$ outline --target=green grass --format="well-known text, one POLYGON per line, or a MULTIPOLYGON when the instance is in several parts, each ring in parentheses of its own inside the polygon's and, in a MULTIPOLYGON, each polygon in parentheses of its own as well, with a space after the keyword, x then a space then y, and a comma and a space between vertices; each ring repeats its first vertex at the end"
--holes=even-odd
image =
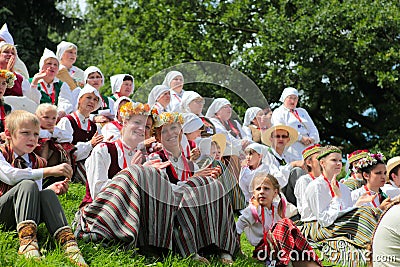
MULTIPOLYGON (((145 257, 132 250, 126 250, 122 247, 117 245, 107 246, 106 244, 86 243, 79 240, 79 244, 85 259, 90 266, 157 266, 201 266, 203 265, 189 259, 180 257, 176 255, 170 255, 163 259, 159 259, 151 257, 145 257)), ((58 247, 50 236, 45 226, 41 224, 38 230, 38 235, 39 245, 45 258, 39 261, 25 259, 17 254, 19 243, 16 231, 8 232, 0 231, 0 266, 22 266, 26 267, 35 266, 74 266, 63 255, 62 250, 58 247)), ((64 208, 68 221, 72 222, 75 213, 85 193, 85 186, 77 184, 71 184, 68 193, 59 197, 64 208)), ((245 235, 242 235, 241 240, 242 250, 244 254, 237 257, 233 266, 265 266, 265 265, 251 258, 253 248, 247 241, 245 235)), ((224 266, 215 258, 211 258, 211 266, 224 266)))

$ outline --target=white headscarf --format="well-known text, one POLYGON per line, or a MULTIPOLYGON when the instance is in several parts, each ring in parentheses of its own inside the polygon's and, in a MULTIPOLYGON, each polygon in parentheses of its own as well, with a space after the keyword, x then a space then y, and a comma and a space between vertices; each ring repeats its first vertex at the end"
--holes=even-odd
POLYGON ((214 100, 208 109, 206 115, 206 117, 212 118, 216 116, 215 115, 222 107, 226 105, 230 105, 231 104, 228 99, 222 98, 218 98, 214 100))
POLYGON ((57 49, 56 54, 60 61, 65 51, 73 48, 77 50, 77 46, 74 44, 70 42, 63 41, 57 45, 57 49))
POLYGON ((188 113, 192 112, 189 107, 189 104, 194 100, 197 98, 202 98, 201 95, 196 92, 192 91, 185 91, 185 92, 182 97, 181 102, 181 109, 183 113, 188 113))
POLYGON ((245 114, 243 126, 249 126, 256 116, 259 111, 262 111, 262 109, 258 107, 252 107, 247 109, 245 114))
POLYGON ((169 91, 169 87, 165 85, 156 85, 151 91, 148 97, 148 103, 151 107, 152 106, 157 102, 157 100, 164 92, 169 91))
POLYGON ((14 45, 14 41, 12 35, 9 33, 8 28, 6 23, 4 23, 4 24, 0 30, 0 39, 3 39, 6 43, 14 45))
POLYGON ((104 76, 103 74, 99 68, 95 66, 91 66, 87 68, 84 72, 84 82, 86 85, 88 77, 91 73, 98 72, 102 77, 102 82, 101 86, 105 85, 104 84, 104 76))
POLYGON ((115 102, 113 107, 115 116, 116 119, 117 117, 117 115, 119 111, 119 107, 120 103, 124 100, 126 100, 130 102, 131 102, 133 101, 129 98, 125 96, 122 96, 118 98, 115 102))
POLYGON ((299 94, 298 95, 298 90, 292 87, 288 87, 284 89, 279 100, 280 102, 284 102, 286 98, 287 97, 291 95, 295 95, 298 96, 299 94))
POLYGON ((46 48, 45 47, 42 57, 40 58, 39 65, 39 70, 41 70, 44 64, 46 59, 51 58, 53 58, 57 60, 57 62, 59 62, 57 57, 54 53, 54 52, 46 48))
POLYGON ((170 84, 173 79, 177 76, 182 76, 182 80, 183 78, 183 74, 181 72, 177 71, 172 71, 168 72, 162 84, 167 86, 170 87, 170 84))
POLYGON ((182 114, 184 121, 184 123, 182 127, 183 131, 183 133, 192 133, 201 128, 204 124, 203 122, 196 114, 192 113, 184 113, 182 114))
POLYGON ((123 79, 127 76, 131 77, 132 79, 132 94, 134 90, 134 79, 132 75, 128 74, 118 74, 110 77, 110 80, 112 92, 114 94, 120 92, 121 86, 123 83, 123 79))
POLYGON ((92 86, 88 84, 86 84, 81 90, 78 96, 77 101, 76 108, 78 108, 80 98, 84 95, 90 93, 94 93, 99 99, 98 104, 95 110, 99 109, 100 108, 102 103, 100 94, 99 93, 97 89, 92 86))
POLYGON ((252 149, 258 153, 258 154, 262 154, 264 156, 267 154, 268 148, 267 146, 256 143, 252 143, 248 145, 245 150, 252 149))

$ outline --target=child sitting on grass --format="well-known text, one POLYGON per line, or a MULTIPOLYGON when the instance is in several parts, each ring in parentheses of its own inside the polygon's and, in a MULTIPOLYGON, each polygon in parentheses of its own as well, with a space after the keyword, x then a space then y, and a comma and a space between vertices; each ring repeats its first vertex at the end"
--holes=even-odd
POLYGON ((64 182, 58 182, 41 191, 35 182, 49 176, 64 176, 68 178, 72 177, 72 167, 66 163, 51 167, 46 167, 46 161, 33 152, 38 143, 39 132, 40 128, 39 121, 35 115, 23 110, 16 110, 6 117, 6 129, 7 143, 0 146, 0 224, 4 225, 6 229, 12 229, 16 227, 20 242, 18 253, 28 258, 41 259, 37 238, 37 226, 40 222, 44 222, 49 232, 64 249, 67 257, 74 263, 80 266, 87 266, 78 247, 75 237, 68 223, 57 195, 65 192, 68 188, 68 184, 64 182))
POLYGON ((240 241, 240 234, 244 231, 249 241, 255 248, 252 255, 259 260, 274 264, 273 266, 287 266, 291 260, 294 266, 322 266, 319 261, 318 257, 299 230, 290 219, 285 218, 286 201, 282 197, 279 184, 276 178, 269 174, 260 174, 255 175, 251 183, 253 195, 251 201, 248 207, 244 209, 236 224, 237 231, 240 241), (279 194, 280 198, 279 202, 274 201, 279 194))
MULTIPOLYGON (((38 106, 35 113, 39 120, 40 124, 39 141, 38 140, 39 145, 35 148, 34 152, 38 155, 46 159, 48 167, 57 165, 61 163, 66 163, 72 166, 73 152, 77 149, 69 141, 69 136, 67 132, 60 129, 56 124, 58 114, 56 106, 49 103, 43 103, 38 106)), ((46 187, 58 181, 63 181, 66 177, 47 177, 43 182, 43 187, 46 187)))

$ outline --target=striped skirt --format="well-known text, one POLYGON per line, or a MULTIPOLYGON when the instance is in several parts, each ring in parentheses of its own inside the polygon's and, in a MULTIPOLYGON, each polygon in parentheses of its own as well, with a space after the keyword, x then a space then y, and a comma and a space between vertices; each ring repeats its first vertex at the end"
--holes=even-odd
POLYGON ((297 221, 296 223, 303 234, 311 243, 315 247, 321 250, 321 257, 335 264, 340 264, 344 266, 362 266, 366 264, 368 253, 367 246, 370 244, 373 233, 381 212, 379 209, 368 207, 361 207, 351 211, 339 218, 331 225, 327 227, 321 227, 316 221, 306 222, 297 221))
POLYGON ((219 180, 223 185, 226 192, 232 204, 232 206, 235 211, 244 209, 248 206, 246 202, 245 197, 239 185, 239 176, 241 167, 240 166, 240 159, 236 156, 231 156, 229 157, 224 157, 226 165, 220 162, 217 163, 222 167, 223 173, 220 177, 219 180))
POLYGON ((236 235, 236 230, 232 207, 230 201, 226 196, 223 186, 218 180, 208 177, 192 177, 186 183, 182 183, 177 190, 182 196, 175 218, 174 233, 176 248, 181 255, 187 256, 209 246, 215 246, 222 251, 232 255, 239 249, 239 244, 236 235))
POLYGON ((160 174, 154 167, 133 166, 122 171, 114 177, 109 185, 97 195, 96 199, 82 210, 75 231, 77 237, 88 241, 113 240, 125 243, 130 247, 139 247, 152 246, 180 252, 182 256, 188 256, 210 245, 215 245, 224 251, 233 252, 237 249, 237 242, 235 232, 235 226, 230 203, 224 195, 223 187, 218 181, 211 178, 194 177, 187 182, 177 186, 170 184, 166 176, 160 174))

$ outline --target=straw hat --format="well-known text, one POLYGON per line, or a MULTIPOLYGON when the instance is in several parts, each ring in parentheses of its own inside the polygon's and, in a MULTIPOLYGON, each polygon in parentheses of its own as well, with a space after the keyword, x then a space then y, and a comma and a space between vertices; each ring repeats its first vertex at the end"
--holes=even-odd
POLYGON ((387 181, 388 181, 390 177, 389 178, 390 173, 396 166, 400 165, 400 156, 398 156, 391 158, 387 163, 387 181))
POLYGON ((224 154, 226 147, 226 136, 224 134, 220 133, 216 134, 211 137, 211 140, 216 142, 220 148, 221 150, 221 155, 225 155, 224 154))
POLYGON ((264 132, 261 137, 262 143, 263 143, 268 146, 271 146, 272 144, 271 140, 270 139, 272 133, 277 130, 284 130, 288 132, 290 140, 289 141, 286 145, 286 147, 288 147, 296 142, 298 138, 298 132, 293 128, 289 126, 283 125, 278 125, 271 127, 264 132))

